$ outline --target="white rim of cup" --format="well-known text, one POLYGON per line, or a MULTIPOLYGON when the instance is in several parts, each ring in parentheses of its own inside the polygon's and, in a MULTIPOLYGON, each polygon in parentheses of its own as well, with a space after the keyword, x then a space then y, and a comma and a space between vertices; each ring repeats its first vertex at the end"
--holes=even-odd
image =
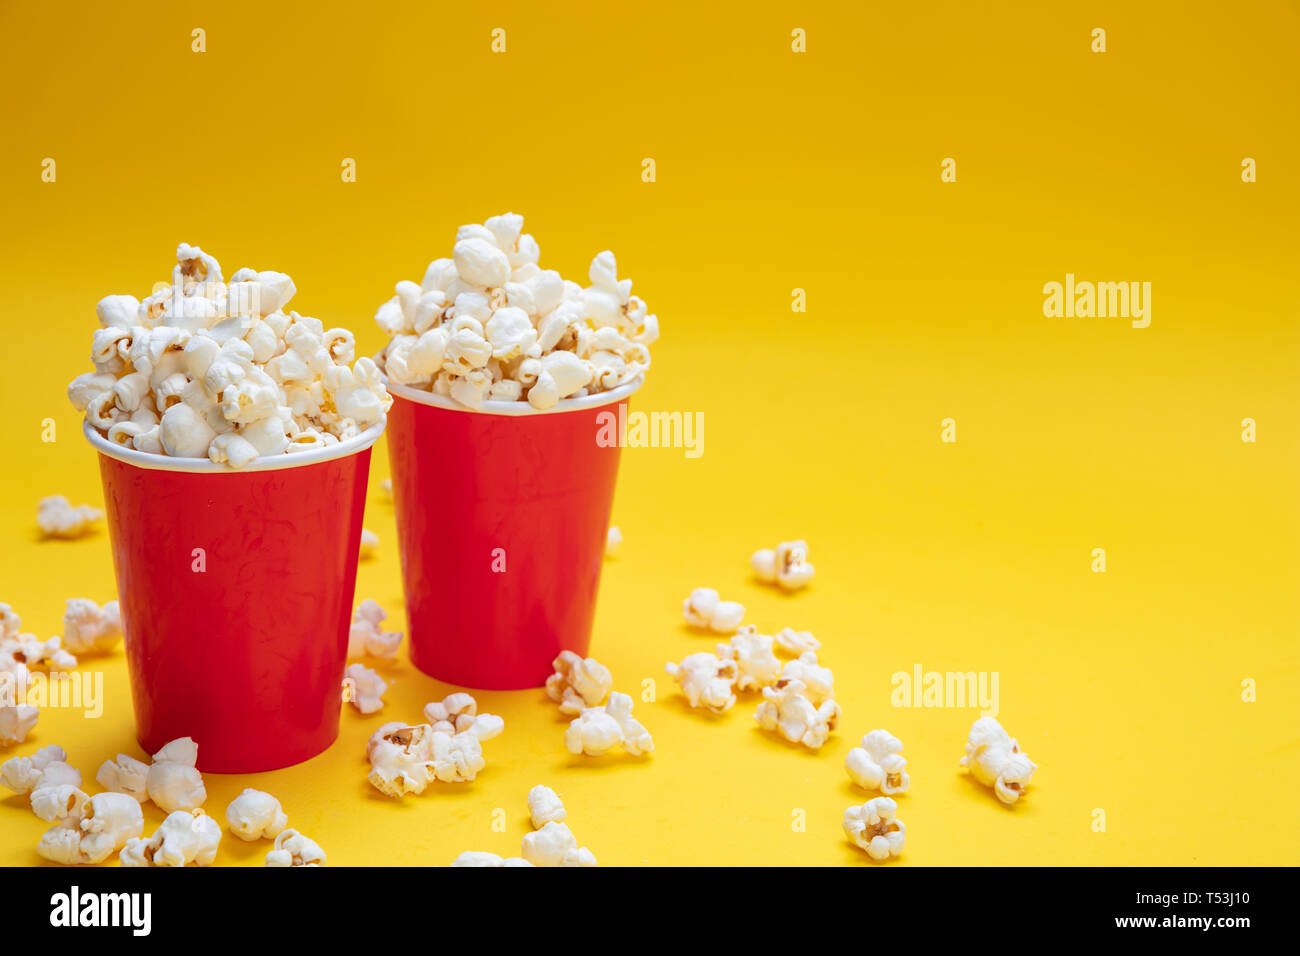
POLYGON ((635 379, 617 388, 581 397, 560 400, 556 405, 544 410, 536 409, 525 400, 517 401, 485 400, 480 408, 469 407, 447 396, 443 396, 427 391, 393 383, 385 379, 385 384, 390 394, 416 403, 461 412, 521 417, 570 412, 600 407, 626 399, 644 384, 644 375, 638 375, 635 379))
POLYGON ((83 432, 93 449, 106 456, 144 469, 188 473, 215 474, 241 474, 297 468, 350 456, 373 445, 383 433, 387 422, 386 417, 356 436, 324 448, 257 458, 242 468, 233 468, 226 464, 216 464, 208 459, 172 457, 141 451, 111 442, 83 419, 83 432))

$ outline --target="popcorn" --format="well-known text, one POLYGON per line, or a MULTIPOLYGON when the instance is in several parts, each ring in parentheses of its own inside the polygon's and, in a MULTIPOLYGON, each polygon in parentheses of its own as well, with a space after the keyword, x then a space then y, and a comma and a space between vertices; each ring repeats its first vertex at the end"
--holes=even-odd
POLYGON ((889 797, 877 797, 860 806, 846 807, 843 820, 843 828, 850 842, 866 852, 872 860, 882 861, 898 857, 903 850, 905 839, 905 825, 896 819, 897 803, 889 797))
POLYGON ((480 739, 471 732, 452 734, 435 731, 431 735, 431 762, 435 779, 444 782, 471 782, 487 764, 482 756, 480 739))
POLYGON ((807 696, 805 684, 801 680, 784 678, 774 685, 763 689, 763 698, 754 716, 761 728, 768 731, 776 731, 787 741, 800 744, 811 749, 820 749, 837 723, 840 713, 839 705, 832 699, 825 700, 818 706, 807 696))
POLYGON ((79 823, 89 796, 73 784, 60 784, 51 786, 42 786, 32 791, 30 799, 33 812, 41 820, 66 826, 75 826, 79 823))
POLYGON ((218 262, 198 248, 181 244, 171 284, 138 304, 131 296, 108 296, 96 309, 102 327, 94 332, 91 355, 96 371, 78 376, 67 388, 70 400, 92 426, 111 441, 140 451, 174 457, 205 458, 238 469, 257 459, 335 445, 382 421, 391 402, 376 365, 368 358, 354 359, 354 339, 346 329, 325 329, 319 320, 283 311, 296 290, 288 275, 240 268, 226 285, 218 262))
POLYGON ((800 632, 788 627, 774 635, 774 641, 777 648, 785 653, 796 657, 806 652, 820 650, 821 644, 811 632, 800 632))
POLYGON ((318 867, 326 865, 326 855, 318 844, 295 830, 287 829, 276 836, 273 849, 268 852, 265 863, 266 867, 318 867))
POLYGON ((395 658, 403 636, 402 632, 385 632, 381 630, 381 624, 387 617, 387 612, 373 600, 367 598, 355 609, 349 633, 348 658, 366 656, 383 659, 395 658))
POLYGON ((128 755, 119 753, 115 760, 106 760, 100 767, 96 774, 96 780, 105 790, 127 794, 142 802, 148 799, 147 784, 149 765, 142 762, 128 755))
POLYGON ((877 790, 887 795, 906 792, 911 781, 905 770, 906 760, 901 756, 902 742, 883 728, 868 732, 862 739, 860 747, 852 748, 847 755, 845 765, 849 777, 857 785, 868 790, 877 790))
POLYGON ((288 819, 278 800, 269 794, 252 788, 246 788, 226 807, 225 816, 231 832, 240 839, 249 842, 264 838, 273 839, 287 827, 288 819))
POLYGON ((363 714, 371 714, 379 711, 384 705, 382 696, 389 686, 375 671, 359 663, 354 663, 347 666, 344 679, 350 690, 348 700, 363 714))
POLYGON ((461 692, 448 695, 443 701, 426 703, 423 714, 435 733, 453 734, 469 733, 481 742, 495 738, 504 730, 504 720, 496 715, 477 713, 477 702, 471 695, 461 692))
POLYGON ((484 852, 468 851, 459 855, 449 866, 454 867, 532 867, 533 864, 520 857, 503 858, 495 854, 484 852))
POLYGON ((122 638, 119 604, 116 600, 109 601, 101 608, 93 601, 81 597, 67 600, 63 623, 63 643, 67 650, 73 654, 104 653, 111 651, 122 638))
POLYGON ((757 577, 764 582, 777 584, 785 590, 798 590, 810 582, 814 574, 814 567, 808 560, 808 549, 805 541, 782 542, 776 549, 760 549, 751 556, 751 564, 757 577))
POLYGON ((96 522, 103 518, 103 512, 86 505, 73 507, 67 498, 61 495, 41 498, 38 507, 37 522, 44 536, 50 538, 75 539, 83 536, 90 532, 96 522))
POLYGON ((9 705, 0 703, 0 747, 7 747, 23 742, 39 720, 39 708, 26 704, 9 705))
POLYGON ((546 680, 546 691, 550 699, 559 702, 560 713, 572 715, 581 713, 583 709, 602 705, 613 686, 612 675, 608 669, 593 658, 582 658, 573 651, 564 650, 553 661, 554 673, 546 680))
POLYGON ((653 741, 650 734, 632 715, 632 700, 627 694, 613 692, 607 705, 585 708, 571 723, 564 735, 565 747, 571 754, 602 755, 620 744, 627 753, 635 756, 653 751, 653 741))
POLYGON ((409 726, 399 722, 382 725, 367 742, 367 757, 372 764, 368 779, 372 786, 389 796, 397 797, 421 793, 437 777, 432 762, 432 728, 426 724, 409 726))
MULTIPOLYGON (((419 285, 408 280, 397 283, 394 296, 378 308, 374 320, 390 338, 380 360, 391 382, 450 397, 468 407, 478 408, 485 401, 527 402, 536 410, 547 410, 566 398, 608 391, 630 383, 650 367, 649 345, 658 338, 658 320, 638 297, 630 295, 631 280, 619 280, 612 252, 599 253, 588 272, 593 285, 586 289, 538 266, 539 250, 532 236, 522 233, 523 217, 509 213, 458 229, 451 257, 432 261, 419 285)), ((79 392, 92 392, 94 384, 84 383, 79 392)))
POLYGON ((775 683, 782 674, 782 668, 773 651, 773 637, 758 634, 755 625, 742 626, 728 644, 717 644, 717 653, 720 658, 735 661, 737 666, 736 688, 741 691, 757 690, 775 683))
POLYGON ((605 554, 606 557, 615 557, 621 549, 623 541, 623 536, 618 526, 610 526, 607 531, 605 554))
POLYGON ((527 804, 529 808, 531 823, 535 830, 551 822, 564 822, 566 815, 566 810, 559 797, 553 789, 542 785, 537 785, 530 790, 527 797, 527 804))
POLYGON ((127 841, 118 855, 122 865, 135 867, 152 866, 184 867, 191 862, 199 866, 208 866, 214 862, 222 833, 219 824, 201 810, 179 810, 169 814, 152 837, 147 840, 138 837, 127 841))
POLYGON ((392 479, 388 478, 381 481, 379 486, 381 495, 384 499, 390 502, 394 500, 393 491, 392 479))
POLYGON ((716 714, 723 713, 736 703, 734 688, 738 675, 738 663, 733 659, 724 659, 715 654, 707 652, 698 652, 687 656, 680 664, 669 662, 665 665, 665 670, 678 684, 691 707, 706 709, 716 714))
POLYGON ((368 529, 362 528, 360 539, 359 555, 360 559, 365 560, 372 558, 376 556, 380 541, 379 536, 368 529))
POLYGON ((973 722, 966 746, 966 754, 960 761, 981 784, 992 787, 998 800, 1010 806, 1024 796, 1037 765, 1019 750, 1017 741, 1006 732, 997 720, 991 717, 982 717, 973 722))
POLYGON ((593 867, 597 865, 594 855, 585 847, 579 847, 576 838, 564 822, 547 822, 539 829, 523 836, 521 854, 524 859, 536 867, 593 867))
POLYGON ((38 855, 53 862, 65 864, 97 864, 103 862, 133 839, 140 837, 143 830, 143 816, 139 802, 124 794, 102 793, 91 797, 80 805, 80 817, 68 817, 68 822, 57 824, 45 832, 37 846, 38 855))
POLYGON ((19 795, 29 794, 40 788, 67 785, 80 788, 82 781, 80 771, 66 763, 67 755, 63 748, 56 745, 47 745, 29 756, 12 758, 0 765, 0 783, 19 795))
POLYGON ((819 704, 823 701, 833 697, 833 674, 830 669, 819 665, 816 653, 808 650, 795 659, 786 662, 781 672, 781 681, 798 680, 804 685, 806 694, 814 704, 819 704))
POLYGON ((711 588, 696 588, 684 603, 683 610, 686 621, 694 627, 708 629, 725 634, 733 633, 740 625, 745 613, 744 606, 736 602, 720 600, 718 592, 711 588))
POLYGON ((0 672, 7 672, 13 675, 15 684, 26 684, 32 668, 44 668, 59 671, 71 670, 77 666, 77 658, 62 648, 61 639, 58 635, 42 641, 31 634, 19 634, 15 637, 0 638, 0 672))
POLYGON ((196 768, 197 756, 197 746, 191 738, 185 737, 171 741, 155 754, 146 776, 146 790, 149 798, 161 809, 169 813, 179 810, 189 811, 198 808, 205 802, 207 794, 201 774, 196 768))

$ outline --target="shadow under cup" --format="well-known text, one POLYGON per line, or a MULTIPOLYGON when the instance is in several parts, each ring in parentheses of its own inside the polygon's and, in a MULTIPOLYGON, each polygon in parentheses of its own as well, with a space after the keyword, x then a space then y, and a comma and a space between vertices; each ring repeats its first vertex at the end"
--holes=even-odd
POLYGON ((627 397, 642 384, 640 379, 609 392, 561 402, 553 409, 538 413, 525 402, 486 402, 482 410, 469 410, 447 398, 390 383, 394 401, 389 413, 388 445, 405 591, 411 660, 420 670, 444 682, 477 689, 519 689, 543 686, 561 649, 585 656, 590 640, 620 453, 618 422, 625 421, 627 397))
POLYGON ((325 750, 337 738, 347 645, 372 444, 385 429, 381 421, 356 438, 325 449, 260 459, 237 471, 199 459, 173 459, 118 447, 87 426, 85 434, 98 451, 139 742, 151 754, 176 737, 190 736, 198 743, 199 770, 221 773, 259 772, 296 764, 325 750))

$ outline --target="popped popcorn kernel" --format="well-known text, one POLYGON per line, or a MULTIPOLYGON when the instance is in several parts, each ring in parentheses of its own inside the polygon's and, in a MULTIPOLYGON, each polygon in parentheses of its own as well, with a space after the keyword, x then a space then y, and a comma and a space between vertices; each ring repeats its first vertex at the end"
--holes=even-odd
POLYGON ((776 549, 760 549, 751 555, 751 566, 761 582, 778 584, 782 589, 793 591, 800 589, 810 582, 816 570, 808 560, 808 549, 805 541, 781 542, 776 549))
POLYGON ((286 829, 275 837, 273 849, 266 856, 265 867, 318 867, 326 865, 326 854, 314 841, 292 829, 286 829))
POLYGON ((524 836, 522 841, 521 856, 535 867, 593 867, 597 865, 594 855, 585 847, 579 847, 576 838, 566 824, 561 822, 547 822, 540 828, 524 836))
POLYGON ((377 713, 384 705, 382 696, 389 686, 376 671, 359 663, 353 663, 346 666, 344 678, 350 689, 348 700, 362 714, 377 713))
POLYGON ((96 523, 104 517, 103 512, 87 505, 72 506, 68 499, 60 494, 40 499, 38 507, 37 522, 45 538, 75 539, 82 537, 90 532, 96 523))
POLYGON ((531 823, 535 830, 551 822, 564 822, 566 815, 566 810, 561 800, 554 790, 544 785, 537 785, 530 790, 527 797, 527 804, 529 808, 531 823))
POLYGON ((149 799, 147 787, 149 765, 128 755, 119 753, 114 760, 106 760, 97 771, 95 779, 105 790, 127 794, 141 802, 149 799))
POLYGON ((586 708, 570 724, 564 735, 565 748, 572 754, 601 755, 621 745, 625 752, 635 756, 653 751, 653 740, 644 726, 632 716, 633 702, 628 695, 614 691, 606 705, 586 708))
POLYGON ((774 636, 775 647, 787 655, 797 657, 806 652, 810 651, 815 652, 820 650, 821 642, 817 640, 811 632, 803 631, 798 631, 788 627, 783 629, 774 636))
POLYGON ((66 762, 67 755, 63 748, 57 745, 47 745, 28 756, 11 758, 0 765, 0 783, 18 795, 27 795, 42 787, 52 787, 66 784, 80 788, 82 781, 81 772, 66 762))
POLYGON ((607 531, 605 553, 605 557, 609 558, 614 557, 620 552, 623 541, 623 536, 619 526, 610 526, 607 531))
POLYGON ((39 709, 35 706, 24 704, 12 705, 0 704, 0 747, 9 747, 24 742, 39 720, 39 709))
POLYGON ((367 656, 382 659, 391 659, 395 657, 403 637, 403 632, 387 632, 382 630, 381 624, 388 616, 386 611, 372 599, 366 599, 355 609, 349 633, 348 658, 367 656))
POLYGON ((833 697, 833 674, 830 668, 819 665, 816 653, 808 650, 793 660, 787 661, 782 669, 780 677, 781 681, 800 680, 805 688, 804 692, 815 705, 833 697))
POLYGON ((105 603, 102 608, 92 600, 81 598, 74 598, 67 601, 63 621, 63 645, 71 654, 102 653, 110 652, 122 638, 121 621, 118 601, 112 600, 105 603))
POLYGON ((903 743, 884 729, 871 730, 862 738, 861 745, 850 750, 846 757, 845 765, 847 774, 854 783, 867 790, 878 790, 884 794, 889 795, 906 792, 911 781, 905 770, 906 760, 901 755, 903 743))
POLYGON ((222 834, 220 826, 200 809, 190 811, 179 810, 169 814, 151 838, 138 837, 127 841, 120 850, 119 859, 122 865, 134 867, 153 866, 183 867, 191 863, 200 866, 210 866, 215 860, 222 834))
POLYGON ((140 803, 128 795, 115 793, 100 793, 81 803, 79 817, 69 817, 67 823, 58 823, 45 832, 37 846, 37 853, 43 858, 60 864, 101 864, 133 839, 140 837, 143 831, 143 816, 140 803))
POLYGON ((184 737, 170 742, 155 754, 146 776, 146 791, 150 800, 161 809, 169 813, 179 810, 190 811, 198 808, 205 802, 207 794, 201 774, 196 768, 198 748, 192 738, 184 737))
POLYGON ((738 674, 738 665, 734 659, 724 659, 713 653, 698 652, 685 657, 681 663, 668 662, 664 669, 677 682, 691 707, 705 709, 717 715, 733 707, 737 699, 734 690, 738 674))
POLYGON ((965 756, 959 762, 981 783, 992 788, 998 799, 1006 805, 1012 805, 1024 796, 1037 766, 1019 747, 1017 741, 1009 735, 997 720, 991 717, 981 717, 974 722, 969 733, 965 756))
POLYGON ((288 819, 278 800, 268 793, 247 787, 226 807, 225 815, 230 831, 241 840, 251 842, 261 839, 273 839, 287 827, 288 819))
POLYGON ((717 591, 711 588, 696 588, 683 604, 684 619, 692 626, 725 634, 730 634, 736 631, 744 618, 745 607, 737 602, 729 601, 721 601, 717 591))
POLYGON ((554 672, 546 681, 546 691, 550 699, 559 702, 559 712, 570 715, 579 714, 583 709, 603 704, 613 685, 612 675, 608 669, 593 658, 582 658, 573 651, 564 650, 553 661, 554 672))
POLYGON ((859 806, 846 807, 843 820, 843 827, 849 841, 867 853, 871 859, 879 862, 900 856, 905 844, 905 825, 895 818, 897 803, 889 797, 876 797, 859 806))
POLYGON ((377 555, 380 539, 378 535, 368 529, 363 528, 360 535, 359 556, 360 560, 368 560, 373 558, 377 555))
POLYGON ((717 645, 717 654, 720 658, 735 661, 737 666, 736 689, 742 691, 760 690, 775 683, 782 675, 782 665, 773 652, 773 637, 759 634, 755 625, 741 626, 729 643, 717 645))
POLYGON ((434 731, 452 735, 467 733, 477 738, 480 742, 493 739, 504 730, 504 720, 497 715, 477 713, 477 700, 467 693, 460 692, 449 695, 441 701, 427 703, 423 715, 434 731))
POLYGON ((763 698, 754 717, 762 729, 779 733, 787 741, 800 744, 810 749, 819 749, 826 741, 838 722, 840 711, 838 704, 832 699, 827 699, 818 704, 813 703, 802 680, 782 678, 776 685, 762 689, 763 698))
POLYGON ((396 797, 422 793, 437 776, 432 761, 432 729, 428 724, 408 725, 398 722, 382 725, 372 736, 367 743, 367 757, 372 764, 368 779, 372 786, 389 796, 396 797))
POLYGON ((454 867, 532 867, 533 864, 520 857, 503 858, 496 854, 485 852, 467 851, 460 854, 449 866, 454 867))

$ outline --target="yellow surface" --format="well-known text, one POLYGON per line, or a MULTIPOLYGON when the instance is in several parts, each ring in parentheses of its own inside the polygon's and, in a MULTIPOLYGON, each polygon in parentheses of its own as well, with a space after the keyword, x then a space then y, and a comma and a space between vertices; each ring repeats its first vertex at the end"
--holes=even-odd
MULTIPOLYGON (((574 831, 604 864, 867 864, 840 834, 843 807, 866 799, 844 776, 843 756, 864 731, 883 725, 905 740, 913 789, 899 801, 909 834, 902 864, 1277 864, 1297 861, 1298 529, 1296 221, 1300 221, 1299 7, 1272 1, 1243 12, 1218 4, 823 5, 661 3, 612 9, 408 4, 399 13, 323 1, 290 16, 269 4, 174 5, 0 4, 0 259, 5 351, 0 593, 42 637, 59 632, 64 598, 114 595, 107 537, 39 544, 34 517, 43 494, 99 503, 99 475, 63 386, 85 369, 97 298, 164 280, 178 240, 201 243, 231 271, 244 264, 291 273, 300 310, 355 329, 364 352, 383 341, 370 316, 396 283, 448 252, 456 226, 508 209, 524 213, 548 266, 580 279, 592 254, 609 246, 663 322, 653 372, 633 408, 704 413, 704 456, 664 448, 625 451, 614 514, 627 543, 606 568, 592 649, 627 691, 657 680, 658 700, 636 706, 657 742, 653 759, 571 759, 560 746, 564 723, 539 692, 483 693, 481 706, 507 720, 478 781, 394 803, 367 787, 362 742, 381 720, 411 718, 446 689, 400 662, 381 717, 345 712, 339 743, 309 764, 266 775, 206 778, 215 815, 245 785, 270 789, 336 864, 445 864, 465 849, 517 853, 529 786, 544 781, 564 794, 574 831), (720 720, 689 711, 661 667, 714 642, 684 629, 679 602, 703 584, 744 602, 759 629, 810 628, 823 642, 844 714, 838 734, 816 755, 762 735, 748 697, 720 720), (972 710, 893 708, 890 674, 927 670, 999 672, 1000 718, 1041 766, 1028 799, 1009 811, 956 770, 972 710), (1042 286, 1070 272, 1082 279, 1152 282, 1152 322, 1043 317, 1042 286), (809 540, 818 575, 808 591, 785 597, 748 578, 749 551, 794 536, 809 540), (490 53, 491 28, 507 28, 507 53, 490 53), (1108 53, 1090 53, 1092 28, 1106 28, 1108 53), (942 158, 956 158, 958 182, 940 183, 942 158), (1258 183, 1241 182, 1242 157, 1258 161, 1258 183), (207 53, 190 52, 192 28, 207 29, 207 53), (339 181, 344 157, 357 160, 358 183, 339 181), (807 30, 807 54, 790 52, 793 28, 807 30), (793 288, 807 289, 808 312, 791 313, 793 288), (57 160, 57 182, 40 182, 42 158, 57 160), (1108 571, 1092 573, 1092 549, 1106 548, 1108 571), (640 181, 644 157, 656 159, 657 183, 640 181), (957 421, 957 443, 939 441, 946 417, 957 421), (40 441, 44 418, 57 421, 57 442, 40 441), (1246 417, 1257 421, 1258 442, 1240 439, 1246 417), (1244 679, 1256 681, 1258 702, 1241 701, 1244 679)), ((17 755, 60 742, 87 776, 118 749, 137 754, 121 651, 103 662, 109 704, 102 720, 50 709, 17 755)), ((380 445, 366 522, 384 541, 357 584, 403 621, 393 513, 376 491, 388 465, 380 445)), ((30 864, 43 826, 14 798, 0 800, 0 864, 30 864)), ((259 863, 267 847, 226 839, 220 863, 259 863)))

